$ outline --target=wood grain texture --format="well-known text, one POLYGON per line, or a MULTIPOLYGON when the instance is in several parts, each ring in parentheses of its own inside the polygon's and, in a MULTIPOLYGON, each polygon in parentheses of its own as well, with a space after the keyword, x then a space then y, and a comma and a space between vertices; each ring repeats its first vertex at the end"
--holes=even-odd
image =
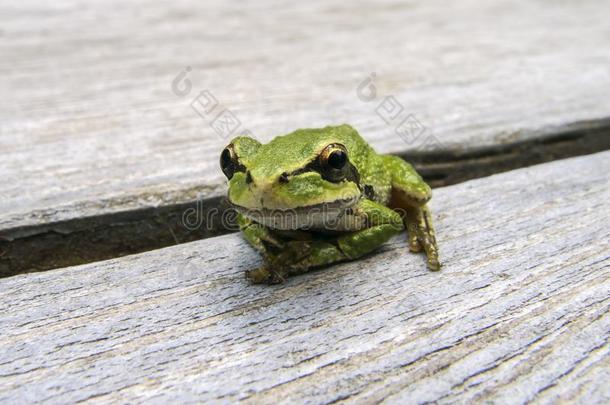
POLYGON ((198 92, 207 89, 262 141, 297 128, 350 122, 382 152, 406 152, 423 148, 421 141, 435 138, 446 147, 468 148, 527 138, 578 122, 610 117, 610 74, 610 33, 607 22, 610 7, 608 2, 502 1, 485 4, 475 0, 451 2, 427 1, 362 1, 355 3, 320 0, 291 4, 272 0, 233 3, 184 0, 165 3, 139 0, 127 3, 118 0, 81 2, 65 0, 44 3, 31 0, 18 0, 0 4, 0 199, 0 230, 5 240, 16 236, 7 231, 20 229, 19 237, 27 236, 27 227, 102 214, 181 203, 223 194, 223 179, 215 161, 225 141, 189 105, 198 92), (380 101, 393 94, 403 107, 426 127, 425 137, 408 144, 374 112, 380 101), (171 91, 171 82, 187 66, 191 66, 192 92, 180 98, 171 91), (356 87, 374 71, 377 99, 369 103, 356 97, 356 87))
POLYGON ((97 264, 1 279, 0 289, 0 402, 38 402, 63 403, 83 400, 131 402, 178 400, 184 403, 204 401, 228 402, 239 399, 252 403, 396 402, 411 401, 522 403, 531 400, 541 403, 567 402, 591 404, 609 402, 610 340, 610 151, 599 154, 555 162, 438 189, 432 203, 444 267, 440 273, 427 272, 423 257, 407 253, 405 238, 395 238, 374 255, 295 278, 280 286, 248 286, 242 272, 259 264, 259 257, 236 235, 228 235, 97 264))

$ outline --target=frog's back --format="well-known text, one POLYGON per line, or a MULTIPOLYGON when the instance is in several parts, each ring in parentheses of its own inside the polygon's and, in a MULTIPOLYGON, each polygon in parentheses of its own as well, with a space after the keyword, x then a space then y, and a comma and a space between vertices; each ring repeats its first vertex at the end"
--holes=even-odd
POLYGON ((347 149, 353 159, 357 159, 358 155, 367 154, 372 149, 354 128, 346 124, 336 126, 329 126, 321 128, 304 129, 300 129, 285 135, 278 136, 264 146, 268 153, 267 159, 272 158, 277 152, 290 153, 300 157, 315 157, 327 144, 335 142, 343 144, 347 149))

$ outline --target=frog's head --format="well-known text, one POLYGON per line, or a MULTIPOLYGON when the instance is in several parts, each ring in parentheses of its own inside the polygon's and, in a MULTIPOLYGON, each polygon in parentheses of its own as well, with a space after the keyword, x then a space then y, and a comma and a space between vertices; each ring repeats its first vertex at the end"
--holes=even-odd
POLYGON ((315 210, 326 210, 331 213, 347 209, 356 204, 361 196, 358 171, 354 162, 363 155, 366 144, 352 127, 344 126, 301 130, 276 138, 267 144, 261 144, 254 139, 247 137, 234 138, 221 154, 220 163, 223 172, 229 180, 228 198, 237 209, 254 220, 276 228, 297 228, 315 210), (293 221, 297 217, 298 224, 282 225, 277 223, 278 216, 288 212, 292 215, 293 221), (275 218, 272 222, 269 218, 272 214, 275 218))

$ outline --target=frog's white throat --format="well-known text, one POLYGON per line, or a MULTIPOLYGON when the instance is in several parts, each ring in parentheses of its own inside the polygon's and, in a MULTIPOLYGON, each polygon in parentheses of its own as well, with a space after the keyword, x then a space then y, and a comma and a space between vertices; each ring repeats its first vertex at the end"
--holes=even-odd
POLYGON ((364 216, 360 215, 354 207, 358 202, 359 199, 346 199, 336 201, 290 209, 271 209, 265 208, 251 209, 235 205, 235 208, 243 215, 256 222, 273 229, 286 230, 297 230, 295 229, 334 231, 342 232, 359 230, 366 226, 366 220, 364 216))

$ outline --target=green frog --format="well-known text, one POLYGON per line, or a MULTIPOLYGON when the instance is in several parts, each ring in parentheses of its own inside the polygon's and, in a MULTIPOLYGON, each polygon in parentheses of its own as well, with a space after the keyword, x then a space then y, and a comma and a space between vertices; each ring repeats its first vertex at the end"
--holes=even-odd
POLYGON ((437 244, 430 211, 426 205, 431 197, 431 189, 409 163, 396 156, 378 154, 349 124, 312 129, 302 129, 275 138, 265 145, 250 137, 242 136, 233 139, 222 152, 220 158, 221 169, 228 179, 228 199, 238 212, 238 222, 245 238, 263 256, 264 264, 260 267, 246 272, 246 277, 253 283, 280 283, 290 276, 306 272, 311 269, 339 262, 357 259, 371 252, 395 235, 406 231, 410 252, 426 252, 428 269, 435 271, 440 269, 437 244))

